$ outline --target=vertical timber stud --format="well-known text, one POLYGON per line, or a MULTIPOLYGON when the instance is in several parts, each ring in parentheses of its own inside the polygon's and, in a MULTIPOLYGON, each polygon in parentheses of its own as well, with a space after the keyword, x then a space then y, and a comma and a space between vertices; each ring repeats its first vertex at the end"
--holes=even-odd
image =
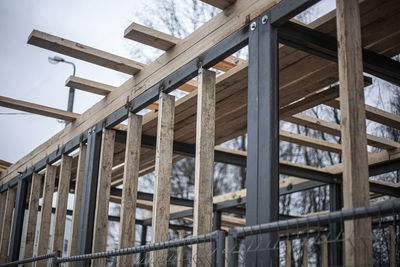
POLYGON ((284 267, 285 266, 291 267, 292 266, 291 262, 292 256, 292 241, 288 239, 288 240, 285 241, 285 248, 286 246, 285 255, 285 263, 284 267))
MULTIPOLYGON (((111 185, 112 171, 115 137, 115 130, 103 129, 100 160, 99 167, 99 171, 97 188, 96 205, 95 218, 94 222, 93 243, 92 252, 101 252, 106 251, 107 246, 108 226, 108 217, 110 193, 111 185)), ((93 260, 93 266, 105 266, 106 264, 105 258, 93 260)))
POLYGON ((52 251, 60 251, 61 255, 62 255, 64 239, 65 227, 66 215, 67 211, 68 197, 70 183, 72 163, 72 157, 66 155, 62 155, 60 171, 58 186, 57 195, 56 211, 55 215, 53 235, 52 244, 52 251))
MULTIPOLYGON (((251 23, 249 37, 248 96, 248 113, 247 118, 248 140, 246 185, 247 189, 246 214, 246 225, 249 226, 278 220, 279 197, 279 134, 278 84, 278 45, 277 30, 270 23, 269 12, 251 23)), ((273 248, 279 240, 278 233, 270 233, 246 238, 246 248, 253 251, 246 256, 246 266, 279 266, 278 251, 273 248), (259 251, 254 251, 258 247, 259 251)))
MULTIPOLYGON (((342 133, 343 175, 343 192, 344 208, 349 209, 369 205, 369 179, 367 153, 365 105, 364 100, 363 71, 362 50, 359 5, 358 0, 337 0, 337 14, 338 58, 340 90, 341 125, 342 133)), ((370 219, 363 219, 351 220, 345 222, 344 244, 344 265, 349 266, 359 265, 360 266, 372 266, 372 242, 369 238, 372 232, 370 219)))
MULTIPOLYGON (((179 267, 183 267, 184 265, 184 250, 185 246, 179 246, 177 249, 177 259, 176 266, 179 267)), ((178 238, 181 239, 185 238, 185 234, 186 234, 185 230, 179 230, 178 233, 178 238)))
POLYGON ((1 233, 3 226, 4 217, 6 204, 7 196, 7 191, 3 191, 5 192, 0 193, 0 244, 1 242, 1 233))
MULTIPOLYGON (((40 192, 42 180, 43 176, 37 173, 33 173, 32 178, 30 196, 28 210, 28 216, 26 234, 24 250, 24 258, 29 258, 33 256, 34 243, 36 230, 38 210, 40 196, 40 192)), ((27 264, 23 266, 32 266, 32 264, 27 264)))
POLYGON ((10 261, 15 261, 19 259, 20 252, 20 248, 22 236, 23 226, 27 196, 28 183, 27 180, 20 177, 18 181, 18 185, 14 210, 12 224, 10 241, 10 245, 8 259, 10 261))
MULTIPOLYGON (((172 165, 174 125, 175 105, 175 97, 162 92, 160 95, 160 102, 158 118, 157 131, 156 151, 155 170, 154 199, 153 201, 151 243, 163 242, 168 240, 169 217, 170 205, 170 198, 172 165)), ((150 252, 150 262, 151 266, 167 266, 167 250, 159 250, 150 252)))
MULTIPOLYGON (((38 242, 36 253, 36 255, 43 255, 47 253, 49 242, 50 226, 52 214, 52 207, 54 188, 55 187, 56 167, 48 164, 46 167, 45 179, 43 189, 43 198, 41 212, 41 217, 39 229, 38 242)), ((41 266, 38 262, 35 266, 41 266)), ((44 264, 44 261, 41 263, 44 264)))
MULTIPOLYGON (((120 221, 119 244, 118 248, 121 249, 135 246, 135 230, 136 208, 138 185, 139 167, 141 146, 142 124, 142 116, 136 115, 130 112, 128 120, 128 127, 126 143, 123 183, 120 221)), ((134 260, 134 254, 117 257, 117 266, 129 266, 134 260)))
MULTIPOLYGON (((87 147, 85 144, 81 143, 80 148, 78 162, 75 187, 74 194, 74 202, 72 218, 70 238, 69 247, 69 256, 76 255, 79 226, 80 211, 82 198, 83 180, 84 180, 85 166, 87 147)), ((74 266, 74 263, 69 263, 69 266, 74 266)))
POLYGON ((13 188, 8 188, 7 192, 6 193, 6 201, 3 220, 1 236, 0 245, 0 264, 5 263, 7 262, 8 250, 9 248, 10 234, 12 219, 12 215, 14 207, 14 203, 16 198, 16 194, 17 188, 15 187, 13 188))
MULTIPOLYGON (((92 239, 93 235, 94 219, 96 199, 97 189, 98 171, 100 155, 101 137, 101 132, 96 134, 96 128, 94 127, 88 130, 87 152, 86 154, 84 178, 82 190, 82 196, 79 220, 78 238, 76 255, 92 253, 92 239)), ((90 262, 88 261, 82 261, 75 263, 75 266, 89 266, 90 262)))
POLYGON ((325 235, 321 235, 321 267, 327 267, 329 266, 328 261, 328 243, 327 236, 325 235))
MULTIPOLYGON (((197 109, 196 134, 195 176, 194 211, 193 236, 196 236, 212 232, 213 212, 213 192, 214 170, 214 157, 215 135, 215 93, 216 73, 205 69, 200 69, 198 80, 197 109)), ((202 244, 193 245, 192 250, 192 266, 211 266, 211 243, 207 242, 202 244)))

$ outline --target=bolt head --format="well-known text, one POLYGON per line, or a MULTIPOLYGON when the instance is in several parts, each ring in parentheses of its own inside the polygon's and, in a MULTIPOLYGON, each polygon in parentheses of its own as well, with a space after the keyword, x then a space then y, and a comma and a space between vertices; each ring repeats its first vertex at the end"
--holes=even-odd
POLYGON ((268 20, 268 16, 266 15, 265 14, 262 18, 262 24, 266 24, 268 20))
POLYGON ((253 32, 256 28, 257 24, 254 20, 250 25, 250 28, 253 32))

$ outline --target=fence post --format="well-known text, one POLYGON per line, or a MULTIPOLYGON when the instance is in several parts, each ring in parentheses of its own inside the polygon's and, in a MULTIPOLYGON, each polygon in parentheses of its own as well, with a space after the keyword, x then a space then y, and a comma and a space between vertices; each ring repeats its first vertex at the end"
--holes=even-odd
POLYGON ((216 248, 216 262, 215 262, 217 267, 221 267, 225 266, 225 240, 226 232, 223 230, 218 230, 217 235, 215 242, 216 248))
POLYGON ((58 250, 56 251, 55 252, 55 253, 53 257, 53 260, 52 267, 57 267, 59 266, 58 257, 60 257, 60 251, 58 250))
POLYGON ((228 236, 228 267, 234 267, 238 266, 238 243, 237 232, 235 228, 231 228, 229 231, 228 236))

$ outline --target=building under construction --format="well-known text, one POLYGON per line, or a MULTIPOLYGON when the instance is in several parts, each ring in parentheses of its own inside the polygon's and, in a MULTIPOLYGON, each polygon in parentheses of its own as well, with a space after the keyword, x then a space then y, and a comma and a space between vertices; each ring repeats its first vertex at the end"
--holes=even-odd
POLYGON ((12 108, 69 121, 64 129, 14 164, 1 163, 0 186, 0 264, 34 266, 60 266, 68 261, 68 266, 106 266, 114 256, 116 266, 294 266, 294 258, 301 256, 301 266, 398 266, 400 262, 399 242, 400 238, 400 184, 370 178, 400 170, 400 142, 366 133, 366 119, 400 131, 400 116, 365 104, 364 88, 372 83, 371 75, 396 85, 400 85, 400 63, 391 58, 400 53, 400 0, 337 0, 336 9, 307 25, 292 19, 319 0, 201 0, 223 10, 183 40, 133 22, 125 31, 125 38, 166 51, 158 59, 147 65, 34 29, 28 39, 29 44, 128 74, 133 76, 120 86, 116 87, 74 76, 67 81, 67 86, 105 96, 101 100, 82 114, 57 109, 0 96, 0 106, 12 108), (287 217, 279 215, 279 197, 322 186, 329 187, 329 210, 298 216, 287 217), (341 155, 342 163, 322 168, 279 160, 279 140, 341 155), (218 196, 213 196, 214 162, 246 167, 246 188, 218 196), (173 163, 189 157, 195 158, 195 176, 194 199, 171 197, 171 172, 173 163), (280 120, 342 138, 341 144, 279 129, 280 120), (324 104, 340 111, 340 125, 308 115, 302 111, 324 104), (107 251, 107 229, 109 221, 119 221, 118 250, 107 251), (155 177, 153 194, 138 191, 138 179, 152 171, 155 177), (219 145, 247 133, 247 151, 229 149, 219 145), (64 242, 67 215, 72 215, 68 248, 65 253, 64 242), (110 201, 121 205, 120 217, 109 216, 110 201), (244 47, 248 48, 248 60, 232 56, 244 47), (150 210, 152 215, 141 217, 135 215, 138 208, 150 210), (178 99, 169 93, 176 89, 187 93, 178 99), (69 194, 74 194, 73 210, 67 209, 69 194), (179 238, 171 240, 170 229, 179 230, 179 238), (388 196, 384 201, 372 201, 381 196, 388 196), (367 146, 374 147, 374 152, 367 150, 367 146), (54 191, 56 205, 52 207, 54 191))

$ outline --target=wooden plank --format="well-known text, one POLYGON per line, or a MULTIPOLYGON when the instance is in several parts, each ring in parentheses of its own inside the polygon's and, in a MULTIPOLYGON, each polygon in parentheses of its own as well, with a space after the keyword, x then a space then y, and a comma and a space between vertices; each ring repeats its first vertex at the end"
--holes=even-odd
MULTIPOLYGON (((101 252, 106 251, 107 246, 108 226, 108 217, 109 205, 111 182, 112 167, 114 147, 115 137, 115 131, 113 130, 104 129, 102 134, 101 151, 99 167, 98 183, 97 188, 96 205, 93 238, 92 252, 101 252)), ((92 261, 94 266, 105 266, 105 258, 92 261)))
MULTIPOLYGON (((124 170, 122 194, 119 239, 118 248, 120 249, 135 246, 135 230, 136 208, 138 185, 138 180, 141 146, 142 124, 142 116, 136 115, 131 112, 128 121, 128 128, 126 141, 125 160, 124 170)), ((117 257, 117 266, 129 266, 134 260, 134 254, 117 257)))
MULTIPOLYGON (((181 246, 177 248, 177 257, 176 266, 179 267, 183 267, 184 265, 184 246, 181 246)), ((178 233, 178 238, 181 239, 185 238, 185 234, 186 234, 185 230, 179 230, 178 233)))
POLYGON ((144 64, 100 50, 78 43, 62 38, 39 31, 33 30, 28 39, 28 44, 34 45, 43 48, 66 55, 111 69, 133 75, 140 71, 144 66, 144 64))
POLYGON ((133 22, 124 32, 124 37, 144 44, 166 51, 177 44, 181 39, 170 35, 133 22))
POLYGON ((1 237, 3 225, 5 211, 7 196, 7 191, 2 192, 4 193, 0 193, 0 246, 1 244, 1 237))
POLYGON ((302 258, 302 265, 303 267, 307 267, 308 265, 308 238, 303 238, 302 241, 302 253, 303 251, 302 258))
MULTIPOLYGON (((149 46, 166 51, 178 44, 181 39, 176 37, 156 30, 134 22, 124 31, 124 37, 134 41, 136 41, 149 46)), ((225 72, 234 67, 239 63, 245 61, 245 60, 232 56, 230 56, 213 66, 214 68, 225 72)))
POLYGON ((396 265, 396 234, 395 227, 392 225, 390 225, 389 228, 389 241, 390 239, 389 248, 389 261, 390 267, 395 267, 396 265))
MULTIPOLYGON (((365 105, 365 107, 366 119, 380 123, 390 127, 395 128, 400 130, 400 116, 380 109, 373 107, 369 105, 365 105)), ((331 107, 338 109, 340 109, 340 101, 337 99, 323 103, 331 107)))
MULTIPOLYGON (((212 232, 213 210, 213 194, 214 172, 214 157, 215 135, 215 93, 216 73, 205 69, 200 69, 198 78, 199 84, 198 90, 197 105, 196 137, 195 172, 194 213, 193 236, 206 234, 212 232)), ((192 246, 192 266, 206 266, 211 264, 211 243, 206 243, 192 246)))
POLYGON ((328 253, 328 240, 326 235, 321 235, 321 267, 327 267, 329 266, 328 261, 329 258, 328 253))
MULTIPOLYGON (((83 182, 84 180, 85 166, 87 147, 86 145, 81 143, 80 148, 78 162, 76 177, 75 181, 74 198, 73 214, 72 215, 71 229, 69 243, 69 247, 68 251, 70 256, 76 255, 77 244, 78 240, 79 227, 80 211, 82 199, 83 182)), ((68 264, 74 266, 71 262, 68 264)))
POLYGON ((59 119, 69 121, 73 121, 77 119, 80 115, 79 114, 54 108, 45 106, 24 101, 14 99, 2 96, 0 96, 0 106, 32 113, 45 116, 59 119))
POLYGON ((281 141, 285 141, 293 143, 300 145, 311 147, 317 149, 323 150, 335 153, 341 153, 342 149, 341 145, 339 144, 334 143, 306 136, 282 130, 280 130, 280 132, 279 137, 281 141))
POLYGON ((52 251, 60 251, 60 255, 62 255, 63 250, 65 227, 66 215, 67 211, 68 197, 70 182, 71 177, 72 157, 65 155, 63 155, 61 159, 60 175, 58 181, 57 198, 56 211, 55 215, 53 232, 52 245, 52 251))
POLYGON ((201 1, 206 3, 223 10, 224 9, 232 5, 237 0, 201 0, 201 1))
MULTIPOLYGON (((368 162, 366 134, 364 93, 363 78, 363 69, 361 45, 361 35, 359 5, 357 0, 337 0, 337 24, 338 46, 338 58, 340 89, 340 96, 343 161, 343 193, 344 209, 349 209, 361 206, 365 206, 369 204, 368 162)), ((371 218, 365 219, 346 221, 344 235, 345 240, 344 245, 345 249, 344 254, 344 264, 349 266, 353 265, 372 266, 372 243, 369 239, 365 242, 354 242, 361 237, 371 236, 371 218)))
MULTIPOLYGON (((47 253, 49 245, 49 241, 50 227, 52 212, 53 195, 55 186, 55 180, 57 167, 48 164, 46 167, 45 179, 43 189, 43 200, 40 215, 41 219, 40 221, 38 239, 37 246, 36 255, 43 255, 47 253)), ((41 266, 38 262, 35 266, 41 266)))
MULTIPOLYGON (((339 124, 329 122, 316 118, 303 114, 297 114, 290 117, 285 118, 283 120, 303 126, 316 130, 324 132, 336 136, 341 136, 341 129, 339 124)), ((400 147, 400 143, 395 142, 384 138, 378 137, 367 133, 367 144, 379 148, 389 150, 396 149, 400 147)))
POLYGON ((291 262, 292 256, 292 241, 290 240, 285 240, 285 248, 286 246, 285 255, 285 266, 291 267, 292 266, 291 262))
POLYGON ((102 83, 90 80, 75 76, 71 76, 65 81, 65 86, 70 87, 88 92, 101 95, 107 95, 111 92, 117 88, 117 87, 112 86, 102 83))
POLYGON ((7 261, 9 244, 10 240, 10 233, 11 229, 12 217, 16 195, 16 190, 17 190, 16 186, 12 188, 9 188, 7 191, 6 200, 3 219, 1 236, 0 245, 0 264, 2 263, 6 263, 7 261))
MULTIPOLYGON (((173 143, 173 136, 175 97, 162 92, 160 102, 160 109, 158 115, 158 125, 157 130, 156 153, 155 176, 154 191, 153 218, 152 223, 151 242, 156 243, 166 241, 168 240, 169 216, 169 210, 170 198, 172 165, 173 143)), ((153 266, 166 266, 167 252, 166 250, 162 250, 158 251, 154 251, 150 253, 150 261, 153 266)))
POLYGON ((37 173, 33 173, 32 178, 30 196, 28 210, 27 225, 26 232, 26 236, 23 255, 23 258, 29 258, 33 256, 34 244, 36 230, 38 211, 42 180, 43 176, 37 173))

